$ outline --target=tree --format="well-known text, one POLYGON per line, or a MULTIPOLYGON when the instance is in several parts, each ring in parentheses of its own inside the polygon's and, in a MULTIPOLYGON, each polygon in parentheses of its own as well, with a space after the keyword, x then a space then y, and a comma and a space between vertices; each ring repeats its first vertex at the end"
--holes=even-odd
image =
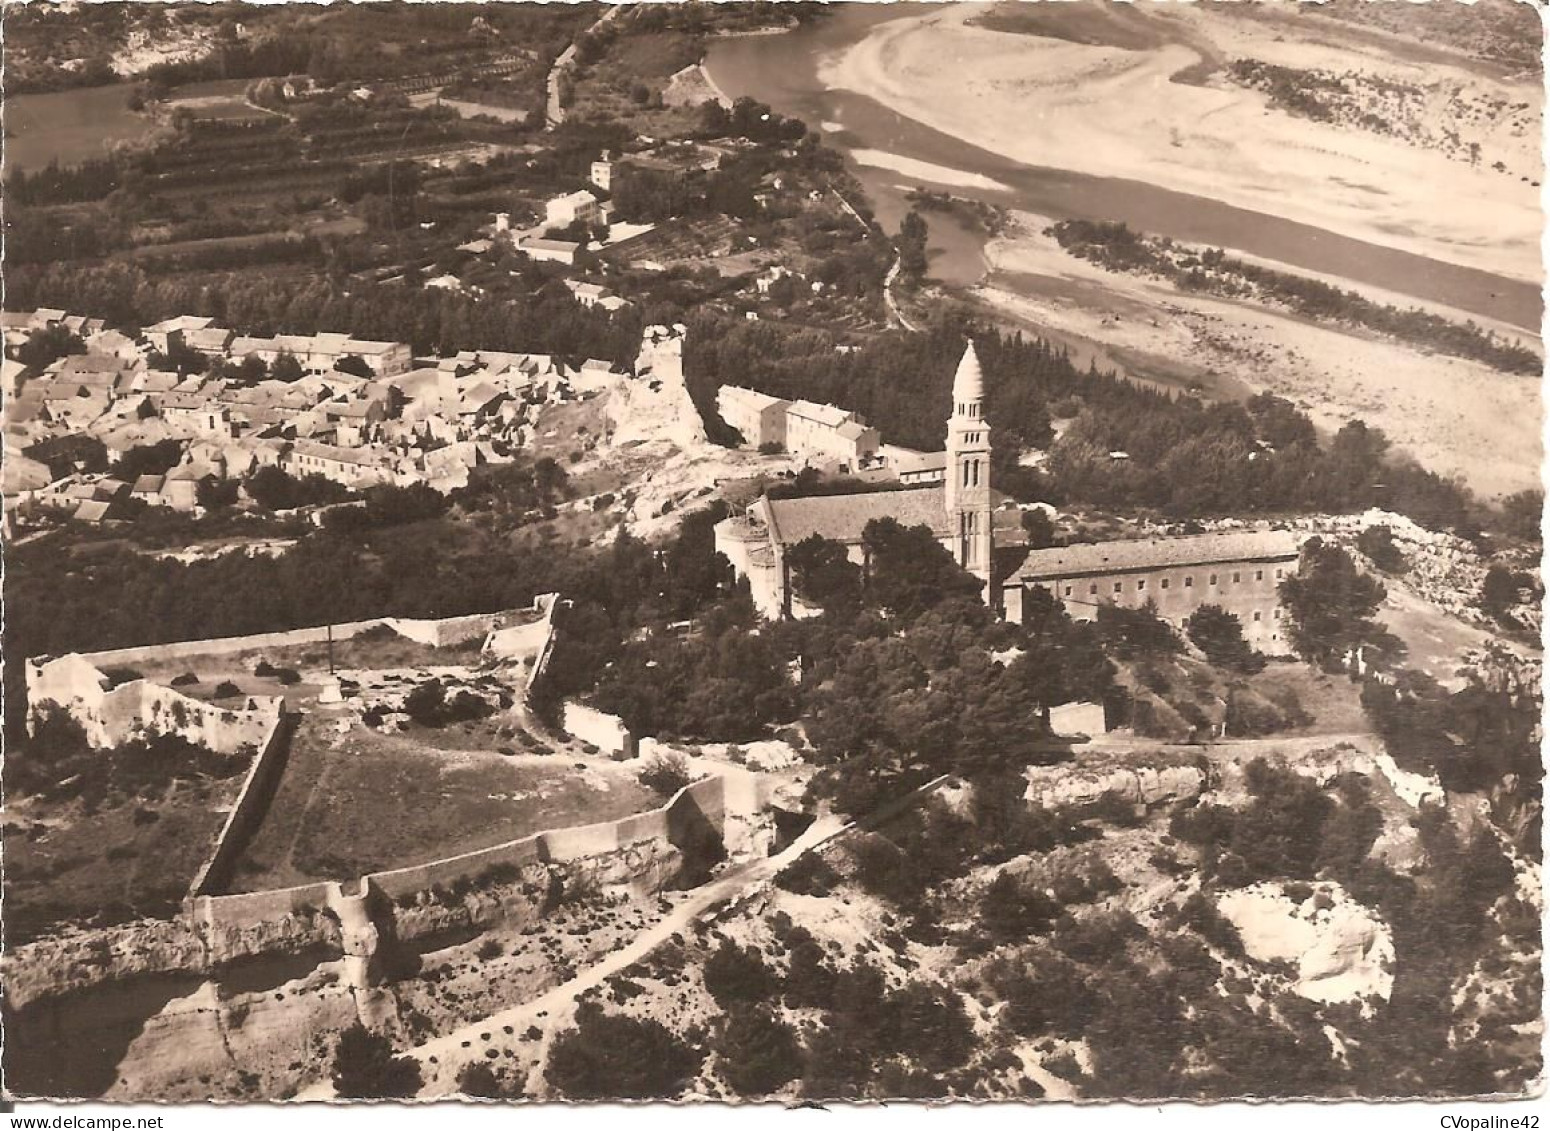
POLYGON ((689 784, 693 779, 686 760, 680 753, 663 753, 658 751, 638 775, 638 781, 662 797, 670 797, 689 784))
POLYGON ((219 479, 214 476, 207 476, 196 483, 196 501, 199 506, 208 510, 220 510, 237 503, 239 486, 236 480, 227 480, 219 479))
POLYGON ((1244 639, 1241 621, 1236 615, 1227 612, 1217 605, 1202 605, 1186 620, 1185 627, 1188 637, 1205 655, 1208 661, 1217 666, 1245 672, 1256 671, 1263 667, 1263 662, 1244 639))
POLYGON ((1481 609, 1497 620, 1509 620, 1512 608, 1518 603, 1519 589, 1518 579, 1512 571, 1499 562, 1490 566, 1483 580, 1479 600, 1481 609))
POLYGON ((1506 497, 1501 503, 1503 525, 1509 534, 1530 543, 1541 542, 1541 524, 1544 508, 1544 493, 1536 489, 1528 489, 1506 497))
POLYGON ((1123 659, 1130 659, 1171 654, 1180 650, 1181 644, 1172 627, 1159 616, 1155 602, 1150 599, 1139 608, 1108 604, 1099 605, 1096 620, 1097 631, 1107 651, 1123 659))
POLYGON ((1036 507, 1022 512, 1021 524, 1028 538, 1028 543, 1031 549, 1047 548, 1054 545, 1056 531, 1053 523, 1044 510, 1036 507))
POLYGON ((546 1079, 567 1098, 583 1100, 666 1099, 678 1096, 699 1068, 704 1056, 657 1021, 604 1013, 594 1001, 577 1008, 577 1027, 562 1034, 555 1042, 545 1071, 546 1079))
POLYGON ((793 590, 805 603, 818 607, 827 613, 843 615, 858 610, 861 600, 861 569, 849 560, 845 546, 815 533, 791 548, 785 559, 791 571, 793 590))
POLYGON ((364 359, 357 355, 349 354, 338 359, 334 364, 334 369, 339 372, 356 376, 369 380, 375 376, 373 369, 364 359))
POLYGON ((137 445, 124 452, 110 468, 110 473, 118 479, 132 483, 141 476, 148 474, 155 475, 164 474, 180 462, 184 443, 174 437, 149 445, 137 445))
POLYGON ((274 380, 289 383, 298 380, 303 376, 305 371, 294 355, 288 352, 280 352, 269 367, 270 378, 274 380))
POLYGON ((1358 570, 1351 556, 1339 547, 1314 536, 1303 545, 1298 571, 1285 578, 1279 588, 1280 599, 1289 617, 1289 639, 1295 651, 1306 660, 1329 669, 1338 668, 1349 651, 1369 641, 1381 639, 1382 628, 1372 618, 1387 594, 1382 583, 1358 570))
POLYGON ((458 1078, 458 1089, 461 1094, 472 1098, 495 1099, 504 1098, 505 1092, 493 1069, 484 1061, 476 1061, 465 1066, 458 1078))
POLYGON ((67 355, 84 354, 86 350, 83 340, 64 325, 55 323, 34 332, 14 351, 15 360, 33 368, 42 368, 67 355))
POLYGON ((897 244, 901 272, 909 278, 918 281, 924 276, 928 266, 927 251, 928 225, 917 210, 912 208, 902 219, 897 244))
POLYGON ((1357 544, 1359 549, 1378 569, 1391 573, 1402 573, 1409 569, 1409 562, 1395 544, 1391 528, 1386 525, 1376 525, 1365 528, 1358 536, 1357 544))
POLYGON ((955 596, 978 597, 981 583, 960 567, 927 526, 905 527, 892 517, 870 520, 863 531, 863 544, 867 558, 865 589, 867 601, 907 620, 912 620, 926 609, 955 596))
POLYGON ((751 947, 743 947, 729 940, 723 940, 720 945, 705 961, 703 972, 706 989, 719 1006, 725 1009, 739 1003, 755 1004, 765 1001, 775 990, 776 982, 759 952, 751 947))
POLYGON ((740 1006, 730 1011, 715 1049, 719 1057, 721 1073, 736 1094, 752 1097, 766 1096, 803 1074, 803 1061, 796 1035, 790 1026, 772 1016, 768 1009, 757 1006, 740 1006))
POLYGON ((391 1043, 386 1036, 369 1032, 358 1022, 341 1034, 335 1050, 332 1077, 336 1093, 343 1098, 404 1098, 417 1094, 422 1082, 419 1064, 412 1057, 394 1057, 391 1043))

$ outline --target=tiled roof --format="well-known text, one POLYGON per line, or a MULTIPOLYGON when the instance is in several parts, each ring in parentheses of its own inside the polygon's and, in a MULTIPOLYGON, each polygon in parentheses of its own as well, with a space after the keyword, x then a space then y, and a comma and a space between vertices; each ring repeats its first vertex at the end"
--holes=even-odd
POLYGON ((788 407, 788 415, 796 416, 811 420, 825 427, 837 428, 851 419, 853 414, 831 405, 819 404, 805 400, 794 400, 788 407))
POLYGON ((729 401, 743 405, 755 410, 761 410, 774 406, 784 405, 788 403, 781 399, 759 391, 738 386, 724 385, 719 389, 719 396, 729 401))
POLYGON ((1301 542, 1293 531, 1269 531, 1226 532, 1153 539, 1080 544, 1030 551, 1012 576, 1023 579, 1053 578, 1240 561, 1264 561, 1296 558, 1301 542))
POLYGON ((950 533, 943 488, 934 486, 918 489, 766 500, 765 506, 773 541, 787 546, 795 544, 814 534, 843 543, 858 543, 866 526, 873 519, 892 517, 905 526, 926 525, 939 537, 950 533))

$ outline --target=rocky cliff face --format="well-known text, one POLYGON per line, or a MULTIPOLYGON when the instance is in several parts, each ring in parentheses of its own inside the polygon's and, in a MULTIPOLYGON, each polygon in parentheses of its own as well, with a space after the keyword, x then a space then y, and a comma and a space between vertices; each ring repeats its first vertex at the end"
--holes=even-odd
POLYGON ((1087 769, 1059 766, 1030 768, 1025 774, 1028 784, 1026 800, 1043 808, 1087 807, 1109 800, 1131 805, 1148 807, 1166 802, 1185 800, 1202 794, 1207 784, 1205 772, 1193 765, 1137 765, 1087 769))

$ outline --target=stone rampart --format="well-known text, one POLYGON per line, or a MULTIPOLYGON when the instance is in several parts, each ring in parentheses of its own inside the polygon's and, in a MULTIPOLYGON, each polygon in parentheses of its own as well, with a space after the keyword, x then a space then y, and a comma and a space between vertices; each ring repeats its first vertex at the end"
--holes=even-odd
POLYGON ((438 888, 480 883, 495 868, 518 870, 535 865, 560 865, 566 873, 574 869, 612 884, 638 883, 654 889, 672 877, 665 864, 701 847, 707 836, 718 836, 728 815, 728 797, 721 777, 703 779, 681 789, 661 807, 615 821, 542 832, 484 849, 403 868, 368 874, 349 886, 358 894, 346 895, 340 883, 331 881, 261 892, 224 895, 198 894, 186 906, 204 934, 216 962, 238 956, 268 929, 280 945, 295 945, 295 938, 313 930, 317 912, 327 908, 342 922, 366 893, 376 893, 397 904, 438 888))
POLYGON ((285 765, 294 718, 281 712, 261 745, 229 813, 210 856, 193 881, 190 892, 193 897, 220 891, 230 883, 233 869, 244 848, 263 820, 285 765))
MULTIPOLYGON (((530 608, 434 619, 383 617, 243 636, 169 642, 78 654, 82 659, 98 667, 200 655, 214 655, 318 643, 346 640, 378 627, 386 627, 416 642, 442 646, 515 629, 518 634, 514 639, 536 653, 548 633, 556 595, 546 594, 538 596, 530 608)), ((44 656, 37 663, 49 662, 44 656)))

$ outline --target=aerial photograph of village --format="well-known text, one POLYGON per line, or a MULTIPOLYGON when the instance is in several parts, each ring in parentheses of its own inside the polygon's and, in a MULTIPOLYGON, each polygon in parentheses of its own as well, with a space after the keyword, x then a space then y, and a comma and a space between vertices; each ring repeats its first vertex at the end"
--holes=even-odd
POLYGON ((3 1100, 120 1103, 396 1101, 1005 1102, 1530 1098, 1542 1088, 1542 9, 1521 0, 874 3, 34 2, 3 6, 3 329, 3 1100))

